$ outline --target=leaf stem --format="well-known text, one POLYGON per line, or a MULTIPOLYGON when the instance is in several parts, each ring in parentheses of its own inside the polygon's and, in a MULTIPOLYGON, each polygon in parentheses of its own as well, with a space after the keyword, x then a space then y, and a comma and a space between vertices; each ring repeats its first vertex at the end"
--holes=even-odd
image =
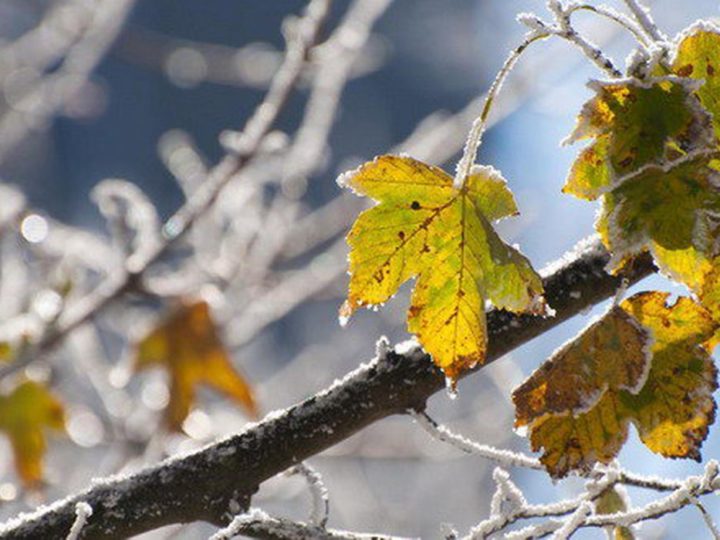
POLYGON ((486 95, 482 111, 472 124, 464 147, 463 154, 456 167, 456 173, 453 185, 455 189, 461 189, 466 178, 470 173, 476 157, 493 103, 504 82, 520 57, 530 45, 553 34, 549 31, 544 32, 531 32, 520 45, 513 49, 503 64, 486 95))

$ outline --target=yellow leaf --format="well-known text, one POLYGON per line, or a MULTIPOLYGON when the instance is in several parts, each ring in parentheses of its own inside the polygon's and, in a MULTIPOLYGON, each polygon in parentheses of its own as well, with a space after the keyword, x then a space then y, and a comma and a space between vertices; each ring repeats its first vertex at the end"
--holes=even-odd
MULTIPOLYGON (((701 304, 711 315, 716 322, 720 323, 720 257, 709 258, 694 248, 690 248, 683 250, 666 250, 656 246, 654 250, 654 256, 659 268, 672 279, 684 284, 696 294, 701 304)), ((720 342, 720 330, 717 330, 713 336, 703 344, 710 353, 720 342)))
POLYGON ((518 407, 516 425, 528 427, 533 450, 543 449, 541 460, 552 476, 561 477, 574 470, 589 471, 596 462, 607 463, 616 456, 627 438, 629 422, 635 425, 642 440, 649 449, 666 457, 682 457, 699 458, 699 448, 714 417, 715 405, 712 394, 717 387, 717 373, 711 358, 701 344, 709 339, 718 327, 706 310, 689 298, 681 298, 672 306, 667 305, 668 293, 648 292, 635 295, 610 311, 605 318, 587 329, 576 341, 564 347, 514 392, 513 399, 518 407), (652 339, 631 331, 628 316, 647 331, 652 339), (586 381, 578 382, 578 375, 562 381, 557 375, 573 373, 573 369, 581 369, 586 381), (648 346, 652 358, 645 377, 642 370, 648 366, 640 360, 648 346), (596 344, 605 342, 616 345, 597 349, 596 344))
POLYGON ((455 379, 463 370, 484 362, 486 349, 485 301, 490 300, 496 307, 518 312, 543 312, 542 282, 524 255, 503 243, 489 222, 518 213, 515 201, 505 182, 495 170, 488 167, 478 167, 459 190, 453 188, 453 179, 440 169, 409 158, 386 155, 377 158, 344 177, 343 181, 357 193, 371 197, 380 203, 359 215, 348 237, 350 279, 348 297, 341 310, 341 317, 348 318, 358 307, 382 304, 390 298, 405 281, 418 276, 408 315, 408 327, 450 379, 455 379))
POLYGON ((159 364, 168 371, 170 379, 170 398, 167 410, 167 423, 172 430, 180 430, 195 401, 196 387, 202 384, 212 387, 240 403, 252 417, 257 417, 257 410, 250 385, 233 367, 211 315, 208 304, 204 301, 184 302, 137 344, 134 362, 135 371, 159 364))
POLYGON ((691 28, 683 32, 684 37, 678 46, 672 66, 672 70, 678 75, 704 81, 697 93, 704 107, 708 109, 714 116, 715 133, 720 136, 720 31, 705 25, 691 28))
POLYGON ((63 407, 58 399, 51 394, 47 388, 33 381, 24 381, 8 394, 0 396, 0 431, 4 432, 10 440, 14 455, 16 468, 19 477, 27 487, 36 487, 43 479, 42 459, 46 450, 46 442, 43 428, 49 428, 63 432, 65 428, 63 407))
POLYGON ((714 146, 710 116, 700 107, 692 93, 694 89, 676 79, 656 78, 645 84, 632 82, 618 83, 593 82, 591 86, 597 93, 583 108, 575 130, 567 142, 593 138, 594 142, 580 153, 562 191, 592 201, 619 184, 623 179, 649 165, 666 166, 693 151, 714 146))

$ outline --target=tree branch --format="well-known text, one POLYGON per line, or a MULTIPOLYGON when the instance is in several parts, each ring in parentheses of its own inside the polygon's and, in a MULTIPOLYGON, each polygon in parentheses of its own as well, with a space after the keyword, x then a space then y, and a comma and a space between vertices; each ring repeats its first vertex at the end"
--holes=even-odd
MULTIPOLYGON (((378 357, 363 365, 324 391, 286 410, 269 414, 262 422, 249 426, 245 431, 191 454, 173 458, 129 476, 117 476, 96 482, 84 492, 17 518, 0 527, 0 538, 62 538, 69 532, 75 518, 75 504, 87 502, 94 511, 82 530, 81 538, 113 538, 129 536, 170 524, 201 520, 225 526, 232 517, 228 511, 231 504, 247 509, 251 498, 262 482, 347 438, 377 420, 412 409, 423 409, 427 398, 445 387, 444 375, 418 346, 405 351, 380 351, 378 357)), ((544 281, 548 303, 557 313, 551 318, 517 315, 495 310, 488 313, 489 348, 487 364, 586 309, 612 296, 625 279, 630 285, 656 271, 648 254, 640 256, 619 276, 611 276, 603 270, 610 257, 595 239, 564 260, 544 281)))

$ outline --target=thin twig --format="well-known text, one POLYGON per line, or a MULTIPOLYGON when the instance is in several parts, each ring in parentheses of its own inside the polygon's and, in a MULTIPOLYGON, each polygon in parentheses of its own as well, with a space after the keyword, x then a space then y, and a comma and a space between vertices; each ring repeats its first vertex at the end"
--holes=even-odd
POLYGON ((578 33, 573 27, 571 23, 571 16, 572 12, 568 9, 564 8, 560 0, 548 0, 548 6, 555 18, 556 26, 553 30, 553 34, 567 40, 581 50, 585 56, 593 62, 599 69, 603 71, 612 78, 617 78, 622 77, 622 73, 616 68, 613 63, 601 50, 578 33))
POLYGON ((697 507, 700 512, 706 525, 714 540, 720 540, 720 532, 714 522, 712 517, 703 504, 695 497, 690 497, 690 501, 697 507))
POLYGON ((600 16, 608 19, 616 23, 633 34, 633 35, 640 44, 646 47, 651 44, 640 26, 624 14, 616 11, 610 7, 602 5, 598 6, 582 3, 584 4, 576 4, 569 6, 568 13, 571 14, 580 11, 588 11, 600 16))
POLYGON ((521 467, 538 470, 542 470, 543 466, 537 459, 518 453, 507 450, 500 449, 473 441, 461 435, 454 433, 447 427, 439 424, 423 411, 409 410, 408 414, 431 436, 441 441, 449 444, 467 453, 476 454, 496 462, 506 467, 521 467))
POLYGON ((312 497, 312 509, 308 521, 313 526, 321 528, 325 528, 329 517, 329 502, 328 491, 319 472, 305 462, 297 465, 290 470, 290 474, 298 474, 302 475, 309 487, 312 497))
POLYGON ((231 540, 240 534, 253 537, 276 540, 409 540, 411 539, 373 533, 361 533, 320 528, 316 526, 281 518, 272 517, 261 510, 252 508, 249 512, 238 516, 226 527, 212 535, 209 540, 231 540))
POLYGON ((65 540, 77 540, 80 536, 82 530, 87 522, 88 518, 92 516, 93 512, 92 507, 88 504, 84 502, 78 502, 75 507, 76 518, 65 540))
POLYGON ((458 161, 453 185, 457 189, 461 189, 466 179, 470 174, 477 155, 487 123, 488 117, 494 102, 504 82, 519 59, 529 46, 536 42, 548 37, 551 33, 533 32, 525 40, 510 53, 500 69, 485 97, 484 105, 480 114, 473 123, 468 134, 461 159, 458 161))
POLYGON ((650 38, 656 42, 663 42, 667 41, 667 37, 662 34, 656 25, 650 14, 649 9, 640 4, 639 0, 624 0, 624 1, 628 8, 636 19, 641 27, 647 34, 650 38))

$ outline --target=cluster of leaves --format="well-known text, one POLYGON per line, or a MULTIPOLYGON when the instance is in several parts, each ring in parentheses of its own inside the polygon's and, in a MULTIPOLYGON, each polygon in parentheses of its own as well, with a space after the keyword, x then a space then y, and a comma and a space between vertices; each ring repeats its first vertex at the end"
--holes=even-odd
MULTIPOLYGON (((134 372, 158 365, 166 370, 169 380, 169 400, 165 412, 165 424, 170 431, 181 431, 184 422, 196 401, 196 389, 203 384, 221 392, 243 406, 248 415, 255 418, 258 412, 251 388, 246 380, 233 366, 211 314, 209 305, 203 300, 186 300, 179 302, 165 318, 158 319, 152 329, 134 345, 134 372)), ((43 476, 42 459, 46 450, 45 427, 61 433, 65 431, 65 414, 61 399, 51 393, 47 386, 36 381, 20 378, 8 392, 0 396, 0 429, 9 439, 14 453, 17 475, 26 487, 35 488, 42 484, 43 476)), ((7 345, 0 352, 0 358, 8 362, 13 354, 7 345)))
MULTIPOLYGON (((514 392, 517 426, 528 430, 533 449, 543 451, 541 460, 555 478, 613 460, 626 440, 629 424, 634 424, 647 448, 664 456, 699 458, 699 449, 714 419, 716 405, 711 394, 717 387, 717 373, 710 356, 720 324, 720 155, 720 32, 706 26, 695 26, 682 33, 673 52, 645 63, 631 78, 589 84, 595 95, 584 106, 569 142, 590 140, 573 165, 563 191, 583 199, 602 201, 596 227, 611 256, 610 270, 617 273, 640 253, 649 250, 662 273, 687 286, 696 296, 681 298, 669 305, 667 293, 651 292, 637 294, 616 306, 560 350, 514 392)), ((486 360, 485 303, 514 312, 545 313, 541 281, 525 257, 500 240, 490 223, 517 213, 515 202, 502 177, 491 167, 476 167, 459 187, 446 172, 406 157, 382 156, 341 177, 343 184, 379 203, 360 215, 348 236, 350 280, 348 298, 340 312, 347 318, 359 307, 383 304, 409 279, 417 278, 408 314, 408 331, 414 334, 452 383, 466 370, 486 360)))
POLYGON ((573 470, 587 470, 597 462, 607 463, 617 455, 627 437, 627 425, 633 422, 647 448, 664 456, 700 458, 699 450, 715 417, 716 405, 711 393, 717 388, 717 372, 709 355, 717 342, 717 331, 720 324, 720 265, 718 237, 720 222, 720 181, 719 170, 720 96, 716 71, 720 66, 720 32, 701 24, 685 31, 679 38, 671 60, 658 64, 643 78, 590 84, 596 95, 583 107, 570 142, 591 138, 592 143, 580 152, 563 190, 582 199, 601 200, 602 205, 595 227, 612 256, 609 269, 617 273, 640 252, 649 251, 661 272, 688 287, 696 298, 681 298, 672 306, 666 306, 667 296, 658 292, 636 295, 615 308, 542 366, 513 395, 517 407, 516 424, 528 428, 533 449, 543 450, 542 459, 552 476, 562 476, 573 470), (649 334, 631 336, 617 325, 628 316, 649 334), (589 387, 579 386, 574 369, 579 369, 589 387), (647 361, 641 360, 641 350, 648 351, 647 361))

